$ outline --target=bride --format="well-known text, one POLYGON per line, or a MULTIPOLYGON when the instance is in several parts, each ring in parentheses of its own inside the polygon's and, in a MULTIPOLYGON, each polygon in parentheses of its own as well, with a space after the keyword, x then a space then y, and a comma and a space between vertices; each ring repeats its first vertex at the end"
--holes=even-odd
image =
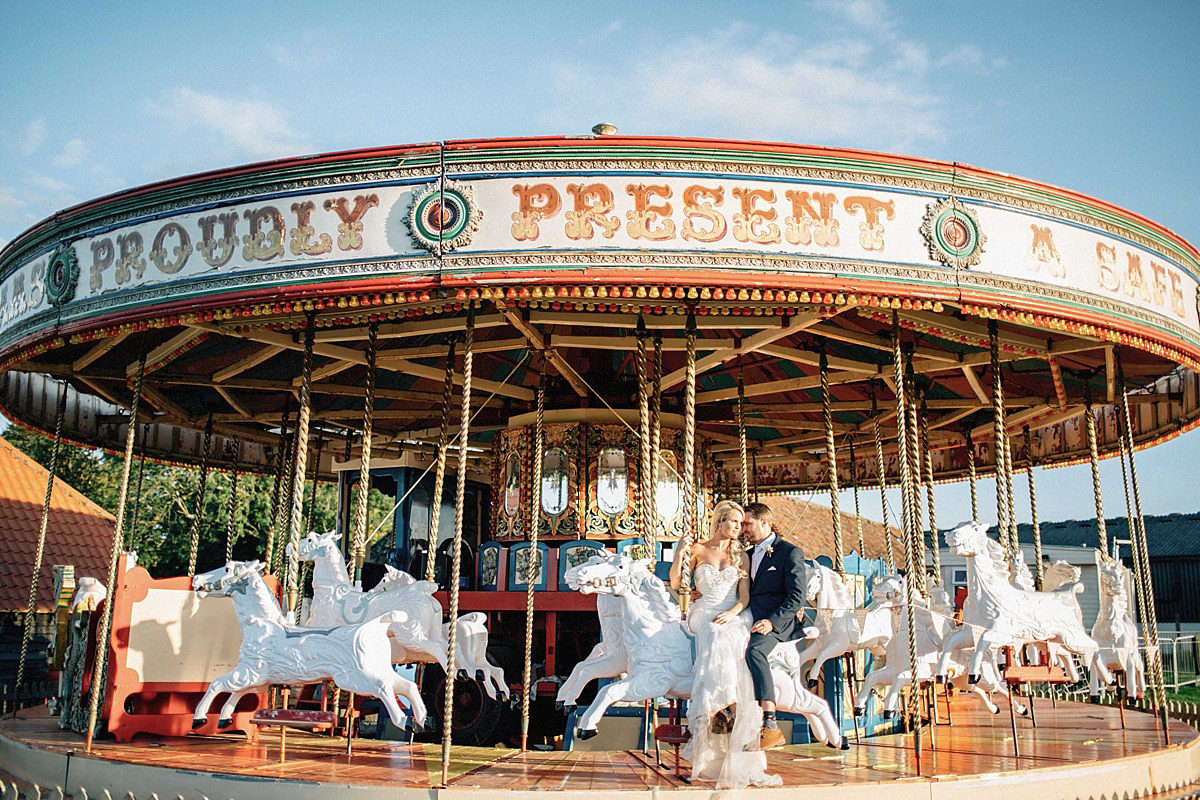
MULTIPOLYGON (((692 736, 683 753, 692 765, 692 778, 715 782, 718 788, 740 788, 748 785, 765 786, 782 784, 780 776, 766 774, 766 753, 757 747, 763 718, 755 697, 745 658, 751 620, 748 613, 750 556, 738 545, 743 513, 740 504, 726 499, 713 508, 710 537, 693 544, 690 550, 693 581, 701 596, 689 607, 686 625, 697 641, 692 693, 688 706, 688 726, 692 736)), ((682 584, 683 548, 677 549, 670 573, 671 587, 678 589, 682 584)))

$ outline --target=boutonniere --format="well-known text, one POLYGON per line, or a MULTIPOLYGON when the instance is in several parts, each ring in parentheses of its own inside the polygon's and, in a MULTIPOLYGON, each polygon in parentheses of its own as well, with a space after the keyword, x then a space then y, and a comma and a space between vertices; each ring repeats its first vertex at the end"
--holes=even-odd
POLYGON ((766 548, 765 552, 765 556, 769 557, 773 555, 774 548, 772 544, 766 548))

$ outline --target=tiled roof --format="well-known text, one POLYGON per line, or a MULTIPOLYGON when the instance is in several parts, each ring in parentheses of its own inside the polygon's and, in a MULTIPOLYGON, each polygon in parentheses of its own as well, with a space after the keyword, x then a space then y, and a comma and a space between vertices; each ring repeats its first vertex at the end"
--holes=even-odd
MULTIPOLYGON (((1175 514, 1145 517, 1148 556, 1159 558, 1174 558, 1200 556, 1200 513, 1175 514)), ((1039 523, 1042 543, 1054 545, 1096 547, 1098 543, 1096 521, 1092 519, 1039 523)), ((1125 517, 1106 518, 1106 529, 1110 553, 1113 540, 1130 540, 1128 521, 1125 517)), ((1033 542, 1032 526, 1028 524, 1018 524, 1018 538, 1023 542, 1033 542)), ((1123 554, 1128 555, 1128 550, 1126 545, 1123 554)))
MULTIPOLYGON (((777 495, 771 495, 760 500, 772 510, 773 527, 780 535, 800 546, 809 560, 822 555, 830 556, 834 551, 834 529, 831 508, 805 498, 777 495)), ((883 524, 864 517, 862 521, 865 558, 882 558, 887 554, 883 524)), ((854 514, 842 511, 840 515, 844 556, 858 550, 856 519, 854 514)), ((899 529, 892 527, 893 548, 900 548, 897 553, 903 552, 899 529)))
MULTIPOLYGON (((0 439, 0 611, 26 610, 45 494, 48 471, 4 439, 0 439)), ((74 564, 77 576, 87 575, 104 580, 107 575, 114 525, 114 517, 61 480, 56 479, 52 496, 43 564, 39 580, 37 607, 40 611, 53 609, 53 564, 74 564)))

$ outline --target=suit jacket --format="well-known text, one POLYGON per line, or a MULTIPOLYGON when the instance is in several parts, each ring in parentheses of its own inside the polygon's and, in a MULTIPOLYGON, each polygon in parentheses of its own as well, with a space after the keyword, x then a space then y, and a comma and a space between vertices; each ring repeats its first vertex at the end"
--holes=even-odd
POLYGON ((796 625, 797 613, 805 606, 804 565, 804 555, 802 550, 777 536, 769 552, 764 554, 758 570, 751 578, 749 606, 754 620, 768 619, 775 631, 784 639, 790 638, 796 625))

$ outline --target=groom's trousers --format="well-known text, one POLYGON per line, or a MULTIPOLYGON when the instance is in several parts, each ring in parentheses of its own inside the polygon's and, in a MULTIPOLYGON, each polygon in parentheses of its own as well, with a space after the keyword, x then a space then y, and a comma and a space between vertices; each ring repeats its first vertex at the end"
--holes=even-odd
POLYGON ((775 690, 768 663, 769 655, 779 643, 792 639, 794 630, 774 631, 767 634, 751 633, 747 647, 746 660, 752 681, 756 700, 775 702, 775 690))

